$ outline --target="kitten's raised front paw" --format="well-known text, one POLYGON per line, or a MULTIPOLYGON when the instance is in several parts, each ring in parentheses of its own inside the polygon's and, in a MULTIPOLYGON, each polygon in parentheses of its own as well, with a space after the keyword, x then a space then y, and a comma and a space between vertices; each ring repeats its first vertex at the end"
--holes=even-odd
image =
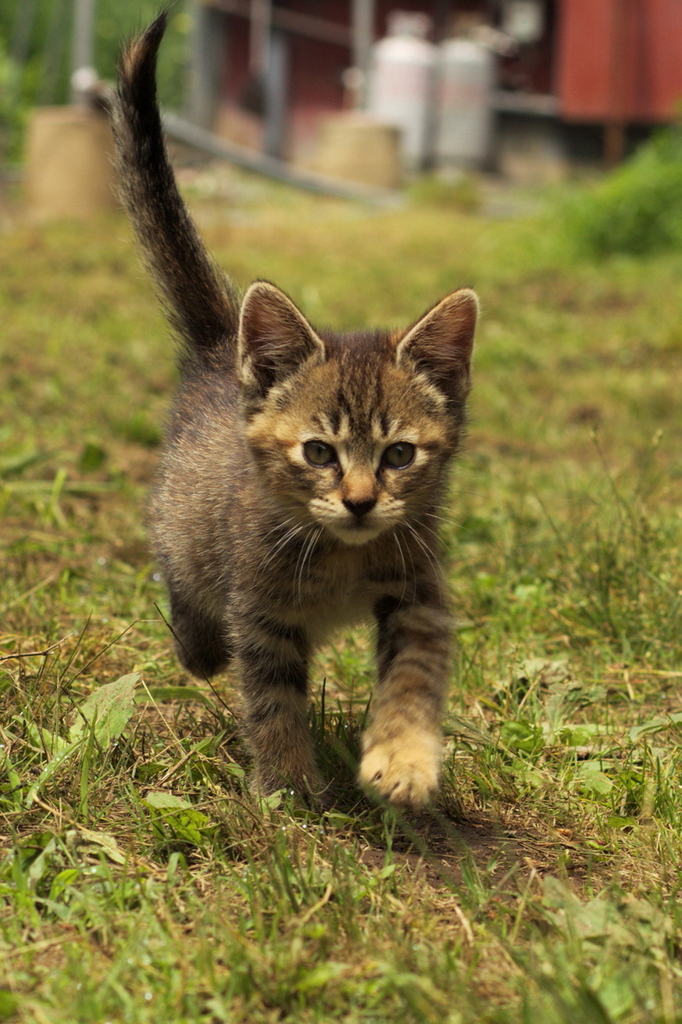
POLYGON ((360 785, 375 791, 395 805, 419 808, 428 803, 438 791, 442 746, 440 737, 411 732, 401 734, 390 739, 378 742, 366 741, 366 749, 361 761, 358 779, 360 785))

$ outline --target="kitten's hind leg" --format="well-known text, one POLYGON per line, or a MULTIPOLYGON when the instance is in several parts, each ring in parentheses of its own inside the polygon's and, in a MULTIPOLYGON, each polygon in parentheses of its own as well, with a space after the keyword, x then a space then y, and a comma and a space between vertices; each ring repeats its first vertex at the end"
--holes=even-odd
POLYGON ((239 658, 246 715, 245 720, 246 734, 255 762, 255 788, 264 795, 291 786, 299 795, 317 802, 323 789, 323 783, 315 762, 313 743, 308 721, 307 675, 308 645, 303 629, 286 625, 261 615, 243 622, 240 627, 239 658))
POLYGON ((170 596, 172 629, 177 657, 183 666, 194 675, 201 678, 212 677, 226 667, 232 655, 227 626, 224 621, 217 617, 199 610, 175 592, 171 591, 170 596))

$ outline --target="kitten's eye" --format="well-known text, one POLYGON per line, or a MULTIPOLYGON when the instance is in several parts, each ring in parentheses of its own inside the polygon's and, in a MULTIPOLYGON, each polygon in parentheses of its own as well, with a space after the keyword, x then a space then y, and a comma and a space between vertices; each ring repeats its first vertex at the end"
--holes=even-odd
POLYGON ((303 450, 305 457, 310 464, 317 467, 329 466, 337 462, 337 455, 335 449, 330 445, 324 442, 315 440, 307 441, 303 446, 303 450))
POLYGON ((399 442, 391 445, 386 448, 382 456, 382 461, 384 465, 394 468, 405 468, 413 461, 415 454, 415 446, 408 442, 399 442))

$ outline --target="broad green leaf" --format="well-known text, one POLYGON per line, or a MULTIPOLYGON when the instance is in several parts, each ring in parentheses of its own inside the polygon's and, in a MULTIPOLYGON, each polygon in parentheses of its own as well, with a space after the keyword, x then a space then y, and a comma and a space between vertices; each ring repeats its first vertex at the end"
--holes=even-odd
POLYGON ((606 821, 607 827, 618 829, 622 829, 636 827, 638 824, 637 818, 630 816, 622 816, 613 814, 606 821))
POLYGON ((308 971, 297 983, 296 987, 299 991, 303 992, 321 988, 325 986, 330 981, 337 977, 347 969, 347 965, 343 963, 328 961, 327 963, 321 964, 308 971))
POLYGON ((391 876, 395 873, 397 865, 394 863, 389 864, 385 865, 379 872, 378 878, 385 879, 391 876))
POLYGON ((324 819, 328 822, 330 826, 337 828, 342 828, 348 825, 357 825, 359 820, 357 816, 353 816, 333 810, 324 812, 324 819))
POLYGON ((599 796, 607 795, 613 789, 613 781, 602 771, 602 762, 598 761, 588 761, 581 764, 579 768, 579 773, 581 788, 599 796))
POLYGON ((627 976, 627 967, 621 973, 605 982, 598 990, 599 999, 608 1012, 611 1020, 620 1020, 631 1008, 635 1001, 635 994, 632 989, 630 980, 627 976))
POLYGON ((542 586, 538 584, 519 584, 514 589, 513 594, 520 602, 536 602, 542 595, 542 586))
POLYGON ((628 938, 628 934, 623 924, 622 916, 615 905, 605 898, 596 898, 575 907, 572 914, 573 924, 578 935, 584 938, 597 939, 608 937, 613 941, 625 944, 628 938))
POLYGON ((79 878, 82 872, 75 868, 67 868, 58 873, 53 880, 51 885, 49 898, 53 900, 58 900, 61 894, 79 878))
POLYGON ((508 720, 503 723, 500 732, 501 740, 507 747, 529 753, 542 748, 543 740, 541 728, 523 720, 508 720))
POLYGON ((53 747, 57 747, 57 754, 52 757, 28 792, 26 799, 26 807, 30 807, 43 786, 80 748, 87 740, 91 728, 99 747, 105 748, 120 735, 134 712, 134 691, 140 679, 139 673, 132 673, 101 687, 82 702, 78 708, 78 719, 70 729, 68 742, 59 738, 59 743, 54 742, 53 734, 47 734, 53 739, 53 747))
MULTIPOLYGON (((34 886, 42 879, 48 868, 51 856, 55 853, 57 846, 56 836, 52 835, 43 848, 40 854, 33 860, 28 869, 26 876, 30 885, 34 886)), ((44 838, 41 835, 40 840, 44 838)))
POLYGON ((80 469, 86 471, 95 471, 103 464, 107 456, 106 450, 100 445, 93 442, 87 442, 82 450, 79 462, 80 469))
POLYGON ((164 810, 168 809, 173 810, 181 810, 192 809, 192 804, 185 800, 172 794, 161 791, 150 791, 143 799, 143 803, 151 808, 164 810))
POLYGON ((595 739, 608 734, 608 728, 598 723, 581 723, 574 725, 567 724, 560 729, 558 736, 560 742, 569 746, 586 746, 595 741, 595 739))
POLYGON ((544 912, 557 929, 564 933, 592 942, 602 943, 606 941, 617 947, 631 947, 645 939, 648 946, 665 942, 666 922, 660 911, 643 900, 635 900, 628 897, 614 901, 604 896, 599 896, 583 903, 565 884, 551 875, 544 878, 542 904, 544 912), (658 943, 655 937, 658 933, 658 943))
POLYGON ((164 826, 168 829, 174 838, 199 846, 211 829, 209 819, 201 812, 195 809, 192 804, 187 801, 168 793, 153 791, 146 795, 142 802, 152 814, 152 823, 160 837, 164 834, 164 826))
POLYGON ((106 833, 95 831, 82 827, 78 830, 80 838, 85 841, 101 848, 108 858, 114 862, 121 865, 125 863, 126 858, 124 853, 120 849, 114 837, 106 833))
MULTIPOLYGON (((553 683, 562 682, 570 677, 571 673, 569 668, 567 659, 561 659, 527 658, 515 670, 516 677, 520 679, 534 680, 539 677, 541 683, 547 686, 553 683)), ((537 586, 533 585, 524 588, 528 590, 538 590, 537 586)), ((519 591, 522 586, 515 588, 519 591)))
POLYGON ((637 743, 642 737, 653 734, 668 728, 682 724, 682 713, 679 712, 665 716, 657 716, 638 726, 632 727, 629 733, 629 737, 632 743, 637 743))
POLYGON ((89 725, 93 725, 95 738, 101 747, 106 747, 114 739, 118 738, 132 716, 135 704, 135 690, 141 678, 139 673, 130 673, 113 682, 102 686, 89 695, 79 706, 77 710, 79 716, 69 732, 69 738, 72 742, 81 738, 89 725))
POLYGON ((28 723, 28 732, 31 739, 35 746, 45 750, 49 755, 57 755, 69 749, 70 745, 70 741, 49 730, 36 725, 33 723, 28 723))
POLYGON ((62 767, 81 746, 81 740, 71 744, 50 760, 39 776, 35 783, 30 788, 26 798, 25 806, 29 809, 42 788, 57 771, 62 767))
POLYGON ((541 788, 545 781, 541 772, 529 765, 529 763, 518 758, 513 761, 513 769, 515 776, 517 776, 520 782, 531 788, 541 788))
POLYGON ((274 810, 281 805, 286 794, 286 789, 279 789, 268 795, 260 797, 259 802, 263 809, 274 810))

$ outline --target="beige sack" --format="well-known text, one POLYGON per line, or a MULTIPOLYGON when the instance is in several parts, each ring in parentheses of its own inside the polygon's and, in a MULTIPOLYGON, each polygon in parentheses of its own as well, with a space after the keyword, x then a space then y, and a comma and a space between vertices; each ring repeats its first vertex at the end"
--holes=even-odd
POLYGON ((37 222, 69 217, 86 218, 100 211, 118 208, 114 190, 115 177, 111 161, 113 142, 110 127, 104 114, 84 106, 38 107, 32 114, 27 134, 25 190, 28 216, 37 222))
POLYGON ((399 145, 399 130, 395 127, 378 123, 362 113, 353 112, 332 117, 324 123, 317 151, 309 165, 320 174, 384 188, 396 188, 400 185, 401 171, 399 145))

